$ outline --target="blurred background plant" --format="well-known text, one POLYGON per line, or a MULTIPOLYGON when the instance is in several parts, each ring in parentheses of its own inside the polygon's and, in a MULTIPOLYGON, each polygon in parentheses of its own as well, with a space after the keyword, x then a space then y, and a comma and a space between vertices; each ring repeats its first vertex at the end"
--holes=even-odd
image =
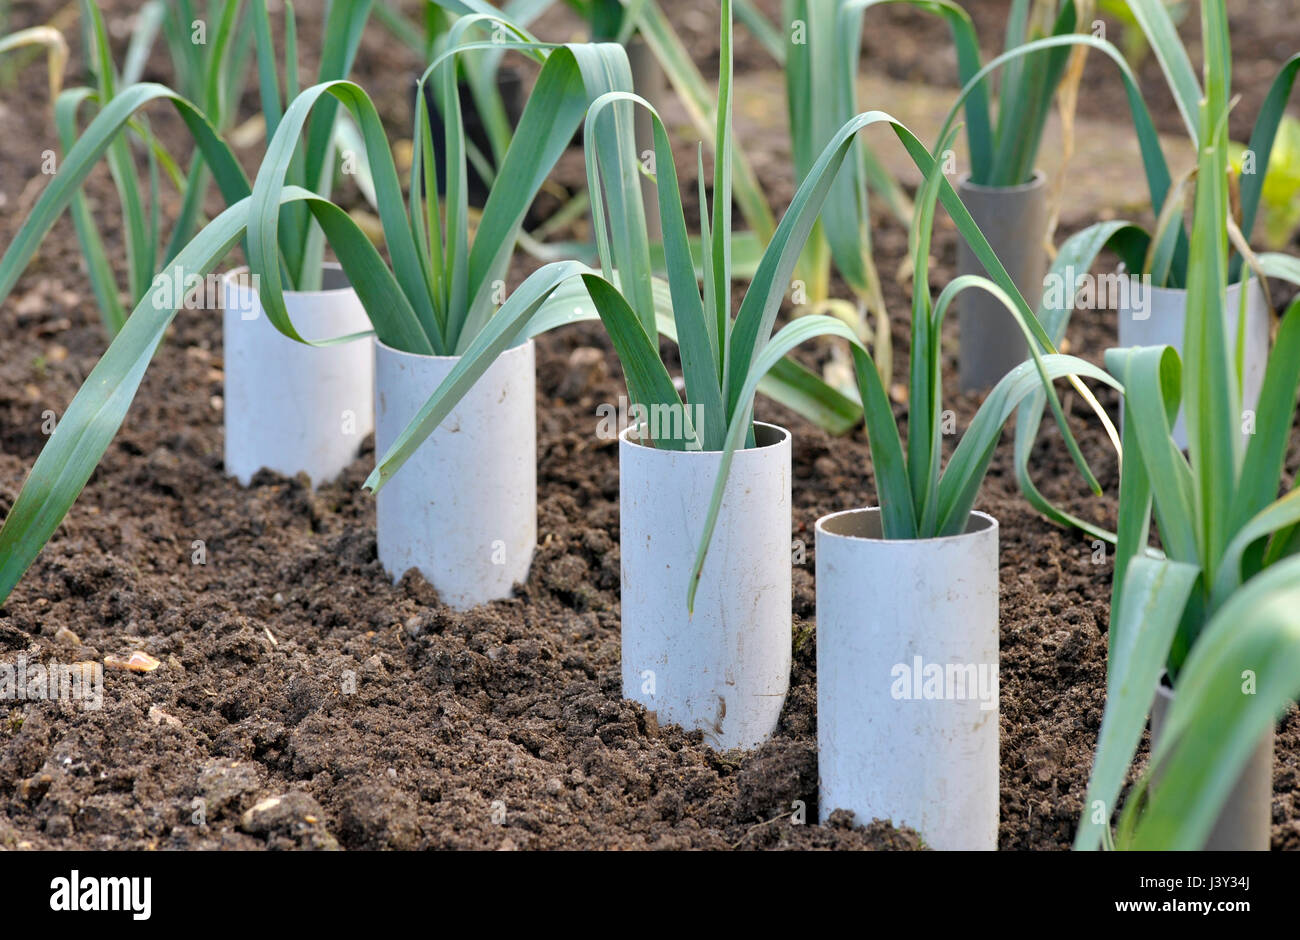
MULTIPOLYGON (((1114 19, 1120 24, 1120 35, 1116 44, 1129 62, 1136 70, 1150 53, 1150 47, 1139 23, 1129 6, 1126 0, 1097 0, 1098 12, 1114 19)), ((1191 8, 1190 0, 1163 0, 1174 23, 1181 25, 1185 20, 1191 8)))
MULTIPOLYGON (((1263 227, 1261 241, 1264 247, 1276 251, 1286 248, 1300 227, 1300 121, 1288 114, 1282 117, 1269 157, 1266 174, 1260 193, 1263 227)), ((1230 148, 1230 159, 1234 172, 1240 175, 1244 174, 1247 145, 1233 143, 1230 148)))
POLYGON ((49 25, 29 28, 7 35, 2 34, 4 25, 0 24, 0 56, 6 57, 0 60, 0 90, 12 84, 17 71, 29 64, 33 56, 45 55, 47 60, 48 78, 51 106, 60 93, 69 53, 65 38, 59 30, 49 25))

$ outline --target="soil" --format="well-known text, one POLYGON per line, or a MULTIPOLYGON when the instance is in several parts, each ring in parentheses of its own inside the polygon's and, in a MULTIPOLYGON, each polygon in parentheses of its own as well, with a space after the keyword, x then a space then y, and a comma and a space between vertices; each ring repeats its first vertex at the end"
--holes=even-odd
MULTIPOLYGON (((569 848, 914 849, 920 839, 880 821, 858 828, 842 813, 817 826, 814 521, 827 512, 875 502, 869 455, 861 429, 837 440, 762 398, 757 415, 794 431, 794 537, 806 541, 806 562, 794 570, 793 676, 779 732, 758 752, 714 754, 696 734, 663 725, 620 696, 617 447, 595 438, 596 406, 624 392, 619 366, 598 326, 577 325, 538 340, 539 547, 530 577, 514 598, 461 614, 440 606, 434 589, 413 574, 392 585, 377 563, 373 505, 359 488, 375 457, 370 441, 340 480, 318 489, 264 471, 245 489, 222 472, 221 330, 211 312, 178 316, 121 430, 62 527, 0 610, 0 659, 66 663, 146 652, 162 662, 152 673, 106 670, 101 710, 65 703, 8 703, 0 719, 0 848, 569 848), (593 348, 602 354, 597 367, 579 370, 593 348), (195 540, 202 540, 206 564, 194 564, 195 540)), ((1007 433, 977 505, 1001 520, 1001 832, 1003 849, 1068 848, 1079 813, 1103 708, 1110 565, 1094 563, 1091 541, 1043 522, 1017 493, 1007 433)), ((103 350, 104 340, 69 223, 62 219, 0 314, 0 511, 7 511, 44 441, 44 411, 61 413, 103 350)), ((0 99, 0 245, 9 243, 35 191, 42 149, 52 145, 41 68, 31 68, 0 99)), ((1117 470, 1108 442, 1075 396, 1066 396, 1072 424, 1107 496, 1089 496, 1053 428, 1044 428, 1034 456, 1034 476, 1047 496, 1098 522, 1114 523, 1117 470)), ((1300 848, 1300 712, 1292 708, 1278 728, 1273 848, 1300 848)), ((409 121, 408 72, 362 65, 360 76, 390 121, 409 121)), ((1115 340, 1113 319, 1101 313, 1074 318, 1070 349, 1095 361, 1115 340)), ((906 233, 882 216, 876 234, 879 269, 892 273, 906 254, 906 233)), ((907 290, 887 277, 899 380, 905 367, 907 290)), ((951 226, 939 227, 933 288, 953 274, 957 249, 951 226)), ((947 383, 944 396, 964 429, 979 402, 947 383)), ((399 54, 379 35, 359 61, 392 63, 399 54)), ((906 69, 907 25, 880 39, 906 69)), ((117 211, 103 175, 90 186, 99 212, 117 211)), ((944 336, 946 376, 956 378, 952 327, 944 336)), ((516 283, 531 266, 521 257, 511 275, 516 283)))

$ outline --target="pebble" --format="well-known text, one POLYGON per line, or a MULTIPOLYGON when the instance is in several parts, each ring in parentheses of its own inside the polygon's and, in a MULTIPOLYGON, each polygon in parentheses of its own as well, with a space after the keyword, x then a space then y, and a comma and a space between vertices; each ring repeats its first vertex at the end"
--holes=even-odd
POLYGON ((182 721, 159 708, 155 705, 149 709, 148 716, 151 721, 154 725, 165 725, 176 728, 182 727, 182 721))
POLYGON ((556 393, 561 399, 572 400, 589 390, 592 386, 605 377, 606 369, 604 352, 598 348, 584 346, 574 349, 568 358, 566 373, 556 393))

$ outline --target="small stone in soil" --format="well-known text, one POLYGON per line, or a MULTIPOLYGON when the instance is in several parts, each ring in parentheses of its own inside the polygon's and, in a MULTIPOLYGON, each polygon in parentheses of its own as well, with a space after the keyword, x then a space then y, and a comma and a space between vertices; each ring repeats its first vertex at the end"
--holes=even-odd
POLYGON ((182 726, 181 720, 165 712, 156 705, 151 707, 148 713, 148 717, 154 725, 161 725, 165 724, 170 727, 178 728, 182 726))
POLYGON ((155 670, 161 665, 160 661, 142 651, 137 650, 125 658, 112 655, 104 657, 104 666, 107 668, 124 670, 141 673, 151 672, 155 670))

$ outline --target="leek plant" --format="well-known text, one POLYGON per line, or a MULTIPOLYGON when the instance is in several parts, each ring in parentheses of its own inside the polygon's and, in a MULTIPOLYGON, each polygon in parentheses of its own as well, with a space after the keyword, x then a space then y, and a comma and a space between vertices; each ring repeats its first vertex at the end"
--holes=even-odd
MULTIPOLYGON (((175 107, 228 203, 233 203, 249 194, 249 183, 234 156, 199 106, 169 88, 155 83, 138 83, 115 91, 109 70, 101 67, 100 76, 109 92, 92 121, 66 151, 58 171, 32 207, 31 212, 0 259, 0 302, 4 301, 60 215, 70 206, 82 242, 96 295, 110 334, 120 328, 121 318, 114 313, 117 301, 115 281, 80 191, 92 169, 106 153, 122 201, 132 297, 138 302, 146 293, 157 257, 156 198, 150 201, 156 210, 147 215, 140 197, 126 132, 138 128, 150 143, 151 183, 157 183, 157 165, 175 166, 137 120, 136 112, 152 101, 167 100, 175 107)), ((56 111, 62 125, 73 119, 81 102, 103 95, 98 91, 68 88, 57 100, 56 111)), ((98 11, 90 6, 89 15, 98 24, 95 31, 103 51, 108 48, 98 11)))
MULTIPOLYGON (((1032 180, 1038 151, 1052 101, 1067 72, 1072 50, 1062 46, 1037 50, 1005 61, 996 125, 991 118, 988 86, 982 82, 966 100, 966 129, 971 163, 970 182, 984 187, 1009 188, 1032 180)), ((807 119, 815 130, 833 128, 856 113, 856 85, 865 12, 882 3, 901 2, 943 18, 950 26, 956 51, 959 76, 964 84, 980 69, 979 44, 971 18, 960 6, 947 0, 796 0, 795 4, 816 13, 820 6, 825 12, 808 20, 812 38, 805 48, 813 55, 819 42, 832 66, 815 79, 827 88, 822 98, 826 110, 807 119)), ((826 216, 825 231, 835 264, 877 317, 876 356, 883 377, 889 376, 889 323, 875 283, 875 272, 869 262, 868 183, 874 183, 871 153, 858 141, 853 159, 838 184, 826 216)), ((1079 17, 1075 0, 1013 0, 1006 36, 1006 50, 1019 49, 1038 37, 1072 35, 1079 17)))
MULTIPOLYGON (((1075 32, 1079 19, 1075 0, 1013 0, 1006 31, 1005 52, 1022 49, 1021 55, 1008 60, 1000 87, 996 123, 990 115, 990 94, 983 83, 966 100, 966 128, 971 164, 971 183, 989 187, 1010 187, 1030 182, 1052 101, 1065 75, 1071 50, 1065 46, 1042 46, 1035 43, 1043 38, 1067 36, 1075 32)), ((839 12, 834 32, 843 48, 838 58, 840 91, 838 111, 842 117, 854 112, 854 81, 857 74, 864 15, 869 8, 885 3, 901 3, 943 17, 952 32, 960 80, 966 85, 980 69, 979 43, 971 18, 963 8, 949 0, 848 0, 839 12)))
MULTIPOLYGON (((506 49, 501 43, 493 47, 460 53, 457 57, 458 76, 465 84, 487 140, 488 150, 484 152, 469 138, 465 144, 467 159, 485 186, 490 187, 513 134, 509 110, 499 88, 499 71, 506 49)), ((378 21, 416 52, 424 62, 430 62, 447 51, 449 31, 457 18, 467 15, 498 16, 517 27, 526 28, 553 0, 510 0, 498 8, 482 0, 425 0, 422 6, 422 24, 416 25, 386 3, 381 1, 375 8, 378 21)), ((443 172, 439 161, 439 180, 443 172)))
MULTIPOLYGON (((1251 157, 1250 171, 1240 175, 1235 212, 1225 221, 1234 251, 1230 258, 1229 283, 1236 283, 1242 274, 1280 127, 1300 68, 1300 51, 1290 56, 1280 68, 1255 119, 1246 151, 1251 157)), ((1173 17, 1163 0, 1128 0, 1129 8, 1141 28, 1162 69, 1194 146, 1200 147, 1203 133, 1198 106, 1205 94, 1178 33, 1173 17)), ((1189 288, 1188 241, 1183 217, 1193 188, 1190 176, 1182 178, 1166 198, 1166 193, 1152 190, 1152 209, 1158 219, 1148 251, 1139 268, 1158 287, 1189 288)), ((1225 25, 1222 35, 1207 37, 1221 46, 1224 82, 1230 87, 1231 56, 1230 39, 1225 25)), ((1194 172, 1197 184, 1201 182, 1199 167, 1194 172)))
MULTIPOLYGON (((986 96, 986 81, 995 72, 1026 57, 1081 47, 1100 53, 1118 69, 1139 146, 1145 177, 1155 205, 1161 205, 1174 185, 1154 123, 1131 68, 1115 45, 1091 34, 1071 33, 1036 39, 1006 51, 971 73, 950 107, 939 136, 947 138, 964 113, 968 126, 987 114, 986 107, 970 107, 970 102, 986 96)), ((1101 222, 1078 233, 1063 244, 1045 282, 1063 285, 1069 273, 1088 270, 1104 248, 1115 251, 1128 271, 1140 270, 1153 242, 1151 235, 1130 222, 1101 222)), ((1017 420, 1014 463, 1021 492, 1046 519, 1075 528, 1114 544, 1117 534, 1071 514, 1051 502, 1034 486, 1029 466, 1032 447, 1040 425, 1044 399, 1033 393, 1023 403, 1017 420)), ((1076 284, 1059 291, 1044 291, 1038 320, 1052 344, 1062 341, 1075 303, 1076 284)), ((828 230, 856 224, 852 200, 842 196, 829 200, 825 216, 828 230)), ((962 10, 935 0, 959 34, 966 31, 955 24, 970 22, 962 10)), ((1118 451, 1120 442, 1110 420, 1094 405, 1118 451)), ((836 185, 846 185, 842 177, 836 185)))
MULTIPOLYGON (((246 22, 241 8, 243 0, 209 0, 204 11, 207 18, 201 18, 193 0, 150 0, 139 9, 117 83, 123 87, 140 81, 148 56, 161 33, 173 68, 174 89, 201 106, 221 135, 228 133, 233 125, 247 72, 247 60, 253 45, 235 41, 246 22), (214 30, 210 42, 207 29, 214 30)), ((184 205, 173 248, 187 240, 204 220, 201 215, 211 178, 200 152, 194 155, 184 182, 184 205)), ((89 36, 86 49, 96 46, 89 36)))
MULTIPOLYGON (((1075 236, 1073 248, 1087 251, 1063 250, 1052 270, 1055 277, 1070 269, 1087 270, 1097 255, 1087 244, 1114 249, 1128 271, 1142 274, 1155 287, 1188 288, 1188 240, 1183 219, 1187 200, 1194 192, 1199 168, 1177 180, 1172 179, 1147 109, 1131 83, 1131 70, 1107 45, 1092 37, 1078 37, 1102 50, 1120 65, 1142 153, 1156 224, 1150 233, 1126 223, 1102 223, 1088 232, 1109 232, 1104 245, 1084 232, 1075 236)), ((1269 172, 1280 156, 1285 160, 1285 109, 1300 68, 1300 53, 1291 56, 1281 67, 1256 118, 1248 148, 1229 147, 1238 153, 1242 170, 1230 184, 1234 211, 1223 218, 1224 236, 1230 247, 1228 284, 1238 281, 1248 260, 1258 275, 1294 280, 1297 268, 1283 256, 1253 255, 1249 242, 1261 201, 1267 200, 1269 187, 1287 179, 1290 171, 1269 172), (1248 153, 1252 172, 1244 172, 1248 153)), ((1179 13, 1160 0, 1128 0, 1134 19, 1148 36, 1182 115, 1195 115, 1204 93, 1177 32, 1175 20, 1179 13)), ((1074 527, 1114 544, 1116 534, 1065 512, 1042 496, 1030 479, 1029 460, 1042 403, 1029 402, 1023 409, 1016 428, 1016 466, 1022 492, 1041 513, 1055 522, 1074 527)), ((1055 310, 1043 323, 1056 340, 1063 336, 1072 310, 1068 307, 1055 310)), ((1230 44, 1226 31, 1216 39, 1223 58, 1223 78, 1230 88, 1230 44)), ((1199 144, 1201 132, 1194 118, 1187 122, 1192 141, 1199 144)), ((1234 374, 1240 384, 1241 366, 1234 356, 1234 374)))
MULTIPOLYGON (((210 273, 246 235, 252 194, 249 179, 207 115, 193 102, 165 86, 136 82, 108 96, 91 122, 68 150, 61 167, 39 198, 0 262, 0 299, 6 296, 63 210, 70 206, 77 221, 79 191, 95 164, 116 146, 125 143, 124 130, 138 128, 152 142, 136 112, 158 99, 170 102, 180 116, 229 208, 167 258, 164 268, 142 288, 133 290, 134 308, 69 407, 37 461, 0 530, 0 602, 6 597, 66 515, 121 423, 149 363, 175 313, 176 291, 155 288, 187 284, 210 273)), ((312 222, 342 251, 380 263, 378 253, 347 214, 317 194, 291 185, 279 199, 286 219, 277 221, 276 269, 287 280, 302 268, 302 259, 321 256, 312 222)), ((322 54, 322 71, 328 75, 351 67, 370 0, 340 0, 331 7, 322 54)), ((286 160, 282 175, 328 183, 332 123, 319 115, 312 125, 308 153, 322 155, 318 164, 299 156, 286 160)), ((279 99, 264 0, 255 0, 253 18, 259 40, 259 71, 268 123, 279 119, 279 99)), ((292 9, 286 3, 289 90, 295 91, 296 49, 292 9)), ((100 77, 110 76, 106 37, 98 11, 90 7, 100 53, 100 77)), ((357 291, 375 309, 386 309, 387 295, 376 296, 365 281, 357 291)), ((148 224, 138 250, 145 253, 156 246, 157 225, 148 224)), ((62 99, 70 102, 75 89, 67 90, 62 99)))
MULTIPOLYGON (((179 19, 191 5, 187 1, 170 9, 158 4, 142 9, 140 29, 133 34, 120 74, 113 61, 101 11, 88 0, 81 0, 83 47, 88 51, 94 86, 67 89, 56 102, 55 120, 62 150, 69 152, 78 139, 80 113, 89 106, 103 107, 140 78, 156 27, 165 21, 181 93, 201 106, 219 133, 228 128, 227 103, 233 96, 231 84, 240 72, 239 56, 231 55, 240 3, 230 0, 213 9, 218 15, 211 42, 196 42, 192 32, 192 9, 184 20, 179 19)), ((150 131, 147 120, 139 114, 131 119, 126 130, 110 143, 106 155, 124 221, 127 260, 126 295, 133 302, 144 296, 160 263, 171 259, 201 222, 202 207, 211 176, 201 151, 196 152, 187 173, 181 173, 175 160, 150 131), (183 197, 167 244, 160 243, 159 193, 160 168, 183 197), (134 165, 133 137, 142 140, 148 162, 148 200, 143 199, 134 165)), ((120 329, 127 313, 97 225, 80 190, 73 195, 69 208, 104 327, 111 337, 120 329)))
MULTIPOLYGON (((699 344, 700 317, 687 317, 682 306, 689 295, 703 311, 696 275, 697 261, 691 255, 669 142, 657 113, 628 89, 611 91, 592 102, 585 129, 588 182, 604 278, 575 263, 549 265, 531 276, 464 351, 460 362, 378 463, 366 486, 377 490, 435 428, 500 353, 522 334, 534 334, 552 326, 600 315, 626 370, 633 401, 644 406, 661 399, 682 403, 659 357, 657 340, 661 330, 679 342, 690 389, 696 364, 716 355, 699 344), (657 194, 669 275, 667 285, 651 276, 651 248, 646 232, 631 111, 633 101, 653 114, 657 194), (532 284, 545 273, 554 296, 547 304, 512 304, 522 296, 532 299, 532 284)), ((697 264, 705 271, 706 295, 713 323, 730 319, 731 164, 724 158, 716 162, 714 224, 702 237, 705 248, 697 264)), ((816 210, 791 215, 764 257, 789 259, 784 276, 760 266, 757 276, 770 286, 762 292, 775 309, 783 291, 771 287, 785 282, 800 246, 790 229, 797 225, 811 226, 816 210)), ((724 0, 722 73, 716 145, 719 154, 730 153, 731 32, 730 3, 724 0)), ((667 447, 707 446, 719 437, 712 426, 696 428, 688 419, 681 438, 654 442, 667 447)))
MULTIPOLYGON (((315 109, 333 101, 345 106, 361 130, 374 178, 379 214, 393 267, 364 264, 334 248, 364 302, 380 341, 406 352, 430 355, 463 355, 496 314, 507 271, 526 211, 593 100, 609 91, 631 89, 630 72, 624 50, 615 44, 548 46, 499 15, 473 14, 460 17, 449 30, 448 48, 420 77, 417 100, 422 103, 425 83, 432 80, 445 121, 443 146, 447 159, 446 199, 440 200, 434 178, 434 147, 428 110, 417 105, 409 200, 403 199, 395 164, 373 103, 360 87, 346 82, 324 82, 302 92, 284 112, 254 186, 249 241, 250 267, 260 280, 261 299, 271 321, 289 337, 299 338, 284 309, 277 246, 281 223, 279 206, 305 123, 315 109), (534 93, 530 96, 471 240, 466 178, 466 157, 457 80, 456 56, 503 45, 543 64, 534 93), (470 29, 509 31, 511 42, 471 40, 470 29), (367 301, 362 289, 380 286, 384 303, 367 301)), ((628 225, 643 224, 639 203, 619 201, 610 208, 626 216, 628 225)), ((625 190, 637 184, 634 154, 622 155, 625 190)), ((627 115, 611 114, 609 121, 627 120, 627 115)), ((541 269, 554 277, 556 268, 541 269)), ((534 287, 547 279, 529 280, 534 287)))
MULTIPOLYGON (((1082 850, 1113 844, 1109 826, 1158 681, 1166 671, 1177 692, 1166 728, 1142 779, 1122 810, 1117 842, 1122 847, 1191 849, 1201 847, 1241 768, 1265 729, 1300 692, 1300 608, 1296 604, 1300 542, 1300 490, 1278 498, 1300 384, 1300 301, 1290 304, 1268 361, 1257 414, 1243 413, 1226 309, 1232 203, 1228 159, 1229 61, 1225 0, 1202 0, 1201 15, 1206 59, 1204 89, 1193 79, 1197 119, 1197 181, 1186 268, 1187 302, 1184 357, 1168 346, 1107 351, 1107 367, 1124 387, 1123 461, 1109 641, 1107 699, 1092 775, 1074 846, 1082 850), (1189 449, 1185 456, 1172 437, 1171 426, 1181 404, 1187 416, 1189 449), (1148 546, 1153 514, 1162 550, 1148 546), (1151 788, 1152 773, 1160 772, 1160 785, 1151 788)), ((1266 274, 1296 278, 1300 261, 1266 254, 1252 264, 1266 274)), ((1159 33, 1151 36, 1153 49, 1167 60, 1171 47, 1159 33)))

